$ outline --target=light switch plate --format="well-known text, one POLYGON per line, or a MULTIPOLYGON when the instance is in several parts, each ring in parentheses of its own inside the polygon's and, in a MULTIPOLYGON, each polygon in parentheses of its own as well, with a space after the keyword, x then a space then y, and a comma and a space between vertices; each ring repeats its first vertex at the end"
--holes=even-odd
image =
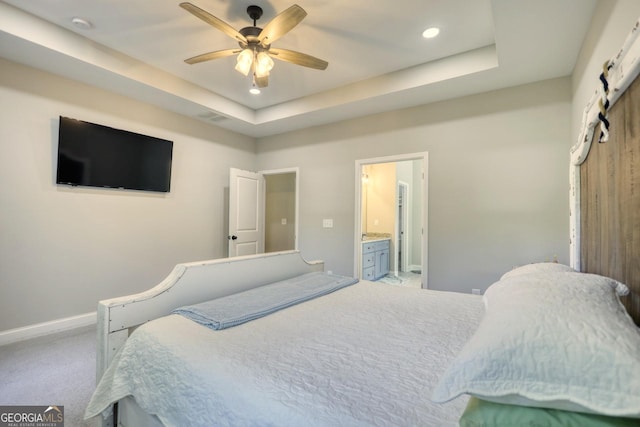
POLYGON ((323 228, 333 228, 333 219, 323 219, 323 228))

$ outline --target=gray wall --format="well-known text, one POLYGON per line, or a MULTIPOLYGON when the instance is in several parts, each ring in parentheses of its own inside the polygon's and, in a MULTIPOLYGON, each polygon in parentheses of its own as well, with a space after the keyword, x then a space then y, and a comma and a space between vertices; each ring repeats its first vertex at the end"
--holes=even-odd
POLYGON ((95 311, 98 300, 142 291, 157 284, 169 273, 176 263, 226 256, 227 195, 229 167, 256 169, 255 140, 223 130, 107 92, 0 59, 0 237, 0 331, 11 329, 95 311), (159 137, 174 141, 171 193, 165 194, 119 190, 76 188, 55 185, 58 115, 71 117, 159 137))
POLYGON ((328 269, 347 274, 353 273, 354 201, 354 160, 403 153, 429 151, 429 282, 432 288, 465 291, 484 287, 513 265, 558 257, 561 262, 568 262, 568 149, 578 136, 583 108, 594 92, 603 61, 616 54, 640 13, 638 0, 600 1, 571 80, 561 79, 275 136, 258 141, 194 121, 119 96, 0 59, 0 327, 0 331, 95 311, 96 300, 143 290, 161 280, 177 262, 226 256, 226 197, 229 167, 258 170, 300 166, 300 249, 308 259, 326 259, 328 269), (172 192, 164 196, 108 190, 71 189, 54 186, 55 120, 61 114, 175 140, 172 192), (334 229, 322 229, 322 218, 334 218, 334 229))
POLYGON ((528 262, 550 260, 557 256, 561 262, 568 262, 568 152, 570 137, 571 96, 569 78, 564 78, 328 125, 260 139, 257 144, 259 170, 300 166, 300 249, 307 259, 325 259, 326 268, 342 274, 354 274, 355 160, 423 151, 429 152, 428 184, 429 188, 429 254, 428 279, 430 288, 466 292, 474 288, 485 288, 512 266, 528 262), (333 218, 335 228, 322 228, 322 218, 333 218))

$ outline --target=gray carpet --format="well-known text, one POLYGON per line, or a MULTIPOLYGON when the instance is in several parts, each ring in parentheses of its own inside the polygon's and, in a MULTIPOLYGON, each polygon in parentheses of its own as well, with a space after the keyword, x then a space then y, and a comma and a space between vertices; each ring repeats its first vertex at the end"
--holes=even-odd
POLYGON ((21 342, 0 346, 0 405, 64 405, 65 427, 75 427, 94 426, 97 424, 83 422, 83 414, 95 386, 96 346, 96 327, 92 326, 21 342))

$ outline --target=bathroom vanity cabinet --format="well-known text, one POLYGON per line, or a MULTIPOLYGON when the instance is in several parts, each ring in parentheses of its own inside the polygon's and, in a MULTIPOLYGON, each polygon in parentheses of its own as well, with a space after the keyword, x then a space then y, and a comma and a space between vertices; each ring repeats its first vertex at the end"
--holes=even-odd
POLYGON ((362 279, 367 280, 377 280, 389 273, 390 241, 390 239, 381 239, 383 240, 367 241, 362 242, 362 279))

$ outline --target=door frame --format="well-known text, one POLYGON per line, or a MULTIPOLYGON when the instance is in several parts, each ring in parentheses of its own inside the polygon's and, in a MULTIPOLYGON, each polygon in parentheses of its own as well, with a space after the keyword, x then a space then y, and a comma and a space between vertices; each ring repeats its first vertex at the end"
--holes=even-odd
POLYGON ((400 272, 409 270, 408 269, 409 248, 407 236, 411 233, 411 225, 409 221, 409 209, 412 205, 410 198, 411 185, 404 181, 398 179, 396 190, 396 213, 395 236, 394 259, 394 266, 396 276, 400 272), (401 213, 403 218, 400 218, 399 199, 402 189, 404 189, 403 208, 401 213), (401 237, 401 231, 405 233, 402 239, 401 237), (403 254, 402 259, 400 260, 399 253, 403 254), (401 230, 400 225, 402 223, 404 229, 401 230), (401 244, 401 248, 398 243, 399 241, 401 244))
MULTIPOLYGON (((287 168, 257 171, 264 176, 273 175, 286 174, 295 173, 295 203, 294 246, 294 251, 299 249, 298 241, 299 231, 299 194, 300 184, 299 186, 300 168, 298 167, 291 167, 287 168)), ((266 192, 266 181, 265 181, 263 190, 263 194, 267 193, 266 192)))
POLYGON ((421 183, 422 189, 422 215, 421 222, 422 226, 421 241, 421 261, 422 275, 421 273, 422 288, 428 288, 428 152, 412 153, 364 159, 355 160, 355 216, 354 239, 354 277, 361 278, 362 266, 361 252, 360 249, 362 242, 362 183, 363 170, 364 166, 374 164, 417 160, 421 160, 422 166, 422 179, 421 183))

